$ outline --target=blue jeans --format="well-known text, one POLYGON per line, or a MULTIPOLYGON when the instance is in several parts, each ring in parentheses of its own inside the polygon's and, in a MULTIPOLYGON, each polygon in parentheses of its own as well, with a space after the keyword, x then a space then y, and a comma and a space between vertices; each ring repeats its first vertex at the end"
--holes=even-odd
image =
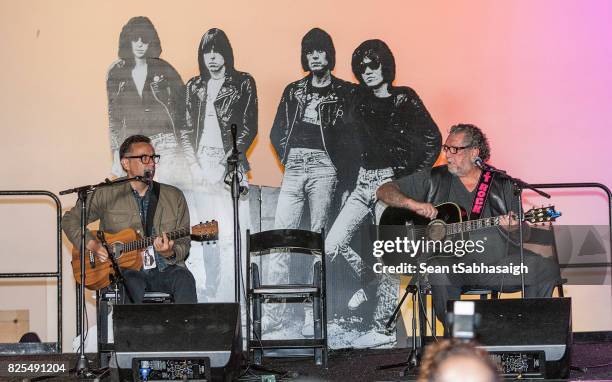
MULTIPOLYGON (((325 228, 330 212, 330 207, 337 182, 337 175, 335 167, 326 152, 319 150, 300 148, 291 148, 288 156, 277 205, 274 225, 275 229, 299 229, 306 201, 308 201, 310 216, 310 231, 319 232, 325 228)), ((273 253, 266 256, 268 264, 264 266, 263 283, 275 285, 290 284, 290 268, 291 254, 285 253, 273 253)), ((265 334, 268 321, 276 325, 289 319, 285 302, 274 304, 264 304, 263 322, 262 326, 265 334)), ((304 282, 304 279, 312 278, 312 263, 304 274, 294 275, 293 282, 304 282)))
MULTIPOLYGON (((339 213, 326 239, 326 253, 331 261, 334 261, 339 254, 345 258, 350 267, 354 271, 356 278, 362 281, 368 299, 374 298, 376 302, 373 315, 373 329, 383 331, 385 322, 393 311, 399 285, 399 279, 391 277, 385 274, 381 276, 374 274, 371 266, 376 260, 372 257, 365 259, 358 253, 350 247, 350 243, 354 236, 369 214, 378 222, 385 206, 376 199, 376 191, 379 186, 390 181, 394 174, 392 168, 388 168, 373 170, 368 170, 360 168, 356 186, 339 213)), ((363 256, 372 256, 371 252, 363 256)))
POLYGON ((161 292, 172 294, 174 299, 174 303, 185 304, 193 304, 197 303, 195 280, 190 271, 184 267, 173 265, 168 265, 163 272, 156 270, 147 272, 128 269, 122 271, 133 303, 141 304, 146 291, 161 292))
POLYGON ((337 181, 336 170, 330 158, 324 151, 301 148, 292 148, 290 152, 286 164, 277 206, 275 220, 275 229, 288 229, 299 228, 306 200, 308 200, 311 221, 310 230, 314 232, 320 232, 325 226, 333 194, 337 181))
POLYGON ((390 181, 393 176, 393 170, 389 168, 374 170, 367 170, 360 168, 358 177, 356 187, 350 195, 341 210, 327 236, 325 245, 327 254, 332 261, 339 253, 343 256, 357 276, 361 277, 364 270, 364 265, 361 256, 350 247, 350 243, 354 235, 370 213, 378 220, 384 207, 381 203, 377 203, 376 194, 377 188, 382 184, 390 181))
MULTIPOLYGON (((337 182, 336 170, 330 158, 325 151, 301 148, 292 148, 289 152, 276 209, 274 229, 298 229, 304 210, 305 202, 308 201, 310 216, 310 230, 314 232, 320 232, 326 225, 330 211, 330 207, 337 182)), ((270 261, 267 282, 271 283, 280 284, 289 282, 289 256, 282 254, 270 254, 270 261)))

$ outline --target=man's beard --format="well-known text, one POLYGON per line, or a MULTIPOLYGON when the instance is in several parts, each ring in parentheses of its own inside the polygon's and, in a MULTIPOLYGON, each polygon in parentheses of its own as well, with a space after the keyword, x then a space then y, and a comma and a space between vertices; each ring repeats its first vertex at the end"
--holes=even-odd
POLYGON ((457 165, 454 165, 452 168, 451 165, 448 165, 447 168, 449 172, 450 173, 455 176, 462 176, 464 175, 457 165))

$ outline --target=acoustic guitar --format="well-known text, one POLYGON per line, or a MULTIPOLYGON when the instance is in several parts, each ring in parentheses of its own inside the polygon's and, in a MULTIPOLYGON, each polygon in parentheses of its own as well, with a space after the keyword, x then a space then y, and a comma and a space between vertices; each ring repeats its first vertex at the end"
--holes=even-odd
MULTIPOLYGON (((444 242, 448 240, 454 241, 459 240, 465 240, 464 234, 479 230, 501 225, 501 216, 488 217, 474 220, 468 220, 466 210, 456 204, 448 202, 435 206, 438 212, 436 219, 429 219, 419 215, 407 209, 391 207, 387 207, 382 213, 378 227, 378 240, 387 241, 393 241, 406 239, 411 242, 424 241, 444 242)), ((532 208, 521 216, 515 217, 519 221, 525 221, 533 224, 554 222, 562 214, 555 210, 554 206, 532 208)), ((408 259, 415 259, 420 255, 426 254, 421 250, 417 250, 409 257, 390 250, 382 256, 384 264, 397 264, 408 259)), ((459 255, 451 253, 446 257, 459 257, 459 255)), ((436 257, 444 257, 445 254, 437 252, 436 257)))
MULTIPOLYGON (((113 254, 119 267, 125 269, 140 270, 143 265, 142 250, 152 245, 156 236, 142 238, 134 229, 128 228, 113 234, 104 232, 104 237, 113 254)), ((92 252, 88 250, 85 256, 85 287, 91 290, 97 290, 110 285, 115 274, 110 258, 104 261, 93 253, 93 264, 88 260, 92 252)), ((168 239, 173 240, 191 235, 191 240, 203 242, 208 241, 214 241, 218 239, 218 221, 212 221, 195 225, 190 230, 185 228, 167 233, 168 239)), ((74 246, 72 253, 72 267, 75 280, 79 285, 81 280, 80 259, 80 250, 74 246)), ((91 231, 94 237, 100 237, 98 231, 91 231)))

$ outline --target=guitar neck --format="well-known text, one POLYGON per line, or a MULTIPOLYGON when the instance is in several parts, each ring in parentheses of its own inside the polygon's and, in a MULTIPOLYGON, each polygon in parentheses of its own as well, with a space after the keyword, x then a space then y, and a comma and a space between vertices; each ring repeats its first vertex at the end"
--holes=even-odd
POLYGON ((492 217, 484 218, 449 224, 446 227, 447 234, 455 234, 474 231, 485 228, 494 227, 500 225, 500 220, 501 216, 492 217))
MULTIPOLYGON (((124 246, 124 252, 129 252, 140 249, 143 249, 147 247, 152 246, 154 241, 157 236, 152 236, 150 237, 146 237, 141 239, 126 243, 124 246)), ((173 240, 190 235, 190 228, 183 228, 178 230, 167 233, 168 239, 173 240)))

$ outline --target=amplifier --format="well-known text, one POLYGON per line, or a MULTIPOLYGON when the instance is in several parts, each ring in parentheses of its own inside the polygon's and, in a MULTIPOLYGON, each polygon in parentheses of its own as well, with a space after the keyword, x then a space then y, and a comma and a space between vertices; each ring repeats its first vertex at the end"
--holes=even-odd
MULTIPOLYGON (((98 351, 103 352, 113 351, 114 347, 113 344, 114 340, 113 329, 113 310, 116 305, 123 304, 121 292, 117 292, 110 290, 105 290, 98 293, 97 303, 98 347, 98 351)), ((173 303, 172 295, 162 292, 145 292, 143 303, 173 303)))
MULTIPOLYGON (((476 340, 499 361, 503 361, 506 376, 527 377, 523 373, 534 375, 544 374, 546 378, 567 378, 569 374, 569 364, 572 341, 571 318, 571 298, 534 298, 532 299, 510 299, 474 300, 475 306, 475 313, 480 316, 480 324, 476 328, 476 340)), ((454 304, 449 304, 450 312, 454 304)))
POLYGON ((120 371, 132 373, 135 362, 148 361, 150 366, 152 361, 162 361, 154 364, 161 369, 164 363, 167 369, 170 364, 174 373, 186 372, 187 365, 195 367, 203 362, 207 362, 211 371, 212 380, 231 380, 240 367, 241 357, 241 330, 239 314, 239 305, 235 303, 207 303, 203 304, 161 304, 115 305, 113 313, 114 341, 115 352, 111 358, 111 363, 115 362, 120 371))

